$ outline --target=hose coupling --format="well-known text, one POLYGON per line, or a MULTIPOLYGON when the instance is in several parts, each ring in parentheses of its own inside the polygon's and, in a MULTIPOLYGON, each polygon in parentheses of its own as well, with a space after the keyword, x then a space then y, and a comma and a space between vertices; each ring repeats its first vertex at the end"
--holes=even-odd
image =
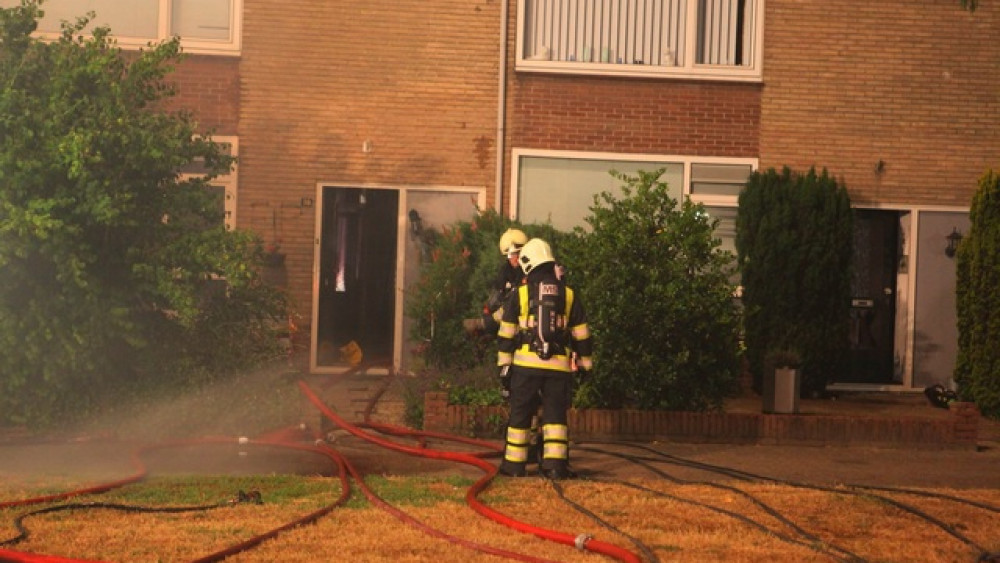
POLYGON ((586 544, 594 537, 591 535, 583 533, 577 535, 574 542, 577 550, 584 551, 586 548, 586 544))

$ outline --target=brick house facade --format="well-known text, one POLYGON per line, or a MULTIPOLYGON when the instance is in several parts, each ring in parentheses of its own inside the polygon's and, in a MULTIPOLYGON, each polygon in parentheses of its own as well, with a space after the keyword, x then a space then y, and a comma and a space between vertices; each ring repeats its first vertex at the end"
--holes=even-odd
MULTIPOLYGON (((855 305, 859 331, 881 340, 877 361, 840 383, 874 389, 913 389, 948 379, 954 353, 953 262, 942 252, 948 233, 968 230, 968 205, 978 178, 1000 154, 1000 101, 997 97, 998 5, 986 2, 971 14, 954 1, 892 0, 863 6, 846 0, 710 0, 722 6, 739 6, 741 18, 759 22, 760 44, 747 43, 740 56, 754 72, 734 77, 653 69, 649 57, 667 57, 667 50, 632 54, 607 73, 591 63, 606 62, 585 43, 548 53, 541 63, 530 55, 528 13, 529 0, 443 0, 357 3, 297 0, 280 4, 243 0, 241 52, 232 56, 193 56, 174 75, 181 86, 180 103, 193 106, 204 125, 239 140, 238 227, 253 229, 288 255, 284 280, 314 350, 321 345, 322 297, 330 292, 328 239, 338 238, 324 227, 350 215, 351 206, 335 209, 323 200, 344 196, 364 206, 371 189, 398 194, 384 203, 397 212, 380 220, 391 229, 398 267, 387 266, 396 293, 405 293, 418 243, 403 231, 416 226, 407 216, 417 210, 429 228, 445 222, 442 208, 488 206, 528 222, 544 216, 554 204, 545 193, 547 163, 667 164, 669 183, 682 195, 700 198, 731 232, 736 193, 712 191, 718 173, 773 167, 824 167, 844 182, 861 219, 855 245, 865 250, 869 280, 857 282, 855 305)), ((402 298, 397 296, 392 314, 393 363, 404 357, 402 298)), ((312 369, 340 369, 333 363, 313 362, 312 369)), ((678 6, 689 0, 664 0, 663 6, 678 6)))

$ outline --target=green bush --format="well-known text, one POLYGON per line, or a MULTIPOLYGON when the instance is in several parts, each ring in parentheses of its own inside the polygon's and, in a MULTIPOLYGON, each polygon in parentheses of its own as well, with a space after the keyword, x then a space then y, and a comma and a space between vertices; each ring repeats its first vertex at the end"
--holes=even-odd
POLYGON ((956 256, 957 279, 956 283, 959 347, 954 377, 961 399, 976 402, 981 414, 1000 419, 1000 304, 1000 238, 1000 175, 991 169, 981 179, 970 210, 970 230, 959 245, 956 256))
POLYGON ((748 363, 757 389, 761 389, 764 356, 774 349, 791 349, 801 353, 802 393, 812 395, 823 392, 827 383, 846 368, 849 348, 850 271, 853 241, 851 208, 846 190, 824 170, 820 175, 813 168, 807 174, 797 174, 786 168, 780 174, 773 169, 753 173, 739 197, 736 244, 742 278, 745 332, 748 363))
POLYGON ((0 11, 0 162, 0 350, 0 424, 59 424, 151 387, 181 385, 253 359, 272 345, 265 329, 285 319, 283 297, 261 283, 256 270, 261 251, 254 235, 227 232, 216 199, 207 188, 213 177, 229 169, 233 161, 196 124, 190 114, 158 110, 173 93, 164 79, 180 56, 179 39, 151 46, 134 56, 121 53, 106 27, 97 27, 89 38, 81 35, 87 18, 65 25, 60 39, 47 43, 31 37, 40 13, 34 0, 0 11), (205 176, 181 179, 177 172, 198 159, 211 171, 205 176))
POLYGON ((579 407, 697 410, 720 408, 725 397, 735 390, 739 367, 739 312, 733 297, 733 255, 721 250, 713 232, 716 222, 709 217, 703 207, 686 200, 681 204, 671 198, 659 170, 632 177, 613 173, 623 184, 620 200, 606 192, 596 197, 587 220, 591 230, 579 229, 561 258, 570 266, 569 284, 581 293, 595 341, 595 369, 592 379, 579 388, 576 397, 579 407))

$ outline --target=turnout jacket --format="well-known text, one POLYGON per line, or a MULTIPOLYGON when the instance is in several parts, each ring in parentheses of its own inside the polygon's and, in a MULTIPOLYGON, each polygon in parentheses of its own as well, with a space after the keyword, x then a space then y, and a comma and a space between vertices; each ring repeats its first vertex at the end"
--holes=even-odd
POLYGON ((541 276, 529 276, 528 281, 509 295, 502 308, 502 316, 498 333, 498 366, 509 365, 570 373, 573 369, 571 354, 576 352, 576 366, 582 370, 590 370, 592 366, 592 341, 585 312, 578 296, 552 273, 547 272, 541 276), (562 340, 567 344, 547 359, 542 359, 531 345, 537 321, 530 305, 536 300, 539 283, 557 283, 563 286, 565 295, 564 328, 567 336, 562 340))

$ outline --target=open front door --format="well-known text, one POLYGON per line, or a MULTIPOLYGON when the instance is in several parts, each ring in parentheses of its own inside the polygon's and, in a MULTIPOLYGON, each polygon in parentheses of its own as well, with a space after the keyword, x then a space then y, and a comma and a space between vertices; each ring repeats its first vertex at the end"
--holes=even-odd
POLYGON ((318 306, 316 321, 315 365, 319 367, 350 367, 354 359, 362 356, 365 363, 392 364, 394 341, 396 270, 399 194, 398 190, 333 187, 325 187, 322 191, 322 224, 320 232, 318 306))
MULTIPOLYGON (((359 358, 365 366, 407 372, 413 356, 412 325, 404 313, 408 288, 418 281, 422 262, 430 259, 429 236, 460 220, 468 221, 485 205, 483 189, 464 187, 357 187, 320 185, 318 189, 316 269, 313 280, 312 356, 310 369, 315 373, 342 373, 355 366, 359 358)), ((427 335, 416 335, 418 341, 427 335)))

